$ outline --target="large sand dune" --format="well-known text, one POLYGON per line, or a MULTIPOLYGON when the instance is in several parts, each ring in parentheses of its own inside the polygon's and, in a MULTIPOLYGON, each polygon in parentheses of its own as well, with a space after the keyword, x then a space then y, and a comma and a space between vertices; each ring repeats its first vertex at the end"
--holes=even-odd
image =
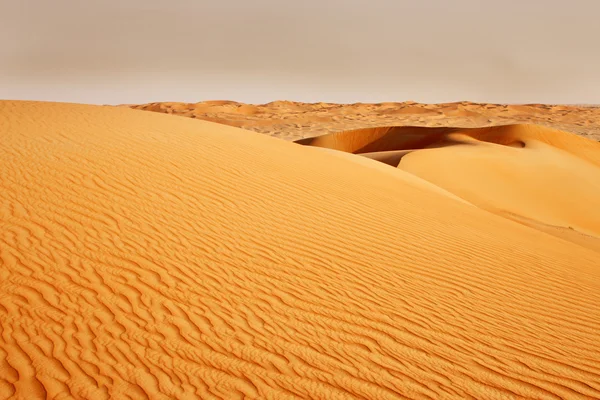
MULTIPOLYGON (((476 129, 458 128, 386 127, 339 132, 296 141, 301 144, 348 152, 368 157, 412 173, 479 207, 524 221, 534 221, 547 226, 569 229, 588 235, 600 238, 600 208, 593 206, 600 203, 600 144, 569 133, 534 125, 513 125, 476 129)), ((593 248, 600 244, 600 239, 591 238, 585 243, 594 243, 593 248)), ((565 229, 552 231, 562 237, 565 229)))
MULTIPOLYGON (((488 212, 420 179, 432 180, 426 151, 407 154, 401 161, 412 159, 410 173, 365 159, 361 161, 214 123, 121 108, 30 102, 0 102, 0 398, 272 398, 521 398, 552 399, 600 398, 600 263, 597 251, 488 212)), ((544 160, 560 156, 578 173, 594 164, 555 146, 528 149, 527 140, 524 149, 544 160)), ((473 146, 494 155, 491 143, 473 146)))

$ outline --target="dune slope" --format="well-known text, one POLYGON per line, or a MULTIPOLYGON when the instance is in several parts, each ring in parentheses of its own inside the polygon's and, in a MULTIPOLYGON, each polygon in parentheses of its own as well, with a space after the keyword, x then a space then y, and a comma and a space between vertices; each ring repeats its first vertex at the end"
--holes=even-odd
POLYGON ((600 398, 600 269, 596 252, 465 204, 428 187, 352 161, 235 128, 190 119, 118 108, 31 102, 0 102, 0 398, 34 399, 39 398, 297 398, 600 398))
POLYGON ((416 175, 482 208, 504 215, 513 214, 547 225, 575 230, 584 234, 600 237, 600 209, 591 205, 600 203, 600 144, 569 133, 533 125, 511 125, 476 129, 452 128, 388 127, 341 132, 297 141, 301 144, 328 148, 358 154, 392 165, 416 175))

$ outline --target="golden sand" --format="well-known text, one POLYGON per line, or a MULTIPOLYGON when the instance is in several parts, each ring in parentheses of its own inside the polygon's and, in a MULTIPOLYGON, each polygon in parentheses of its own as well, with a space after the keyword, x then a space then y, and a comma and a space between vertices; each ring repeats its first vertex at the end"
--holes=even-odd
POLYGON ((479 207, 504 215, 515 215, 547 225, 575 230, 584 234, 600 237, 600 208, 580 206, 596 204, 600 201, 600 143, 568 133, 536 125, 511 125, 476 129, 459 128, 386 127, 339 132, 296 141, 301 144, 361 155, 409 172, 479 207))
POLYGON ((196 103, 187 103, 165 102, 125 106, 137 109, 171 114, 212 121, 262 133, 287 140, 294 140, 347 130, 391 126, 452 127, 475 128, 516 124, 536 124, 571 132, 596 141, 600 141, 600 106, 590 106, 545 105, 541 104, 519 105, 485 104, 467 102, 432 104, 424 104, 411 102, 370 104, 366 103, 346 104, 316 103, 304 103, 280 101, 259 105, 246 104, 229 101, 208 101, 196 103))
MULTIPOLYGON (((534 180, 545 170, 538 162, 565 163, 568 173, 596 179, 595 155, 572 136, 561 136, 562 147, 536 137, 524 140, 525 147, 509 147, 463 134, 458 145, 413 151, 402 157, 398 168, 348 154, 339 155, 214 123, 122 108, 34 102, 0 102, 0 398, 26 399, 49 398, 183 398, 291 398, 443 399, 468 398, 600 398, 600 255, 597 250, 481 208, 482 204, 520 205, 510 194, 498 199, 489 182, 475 200, 476 185, 455 186, 471 179, 493 179, 503 186, 522 162, 533 168, 516 183, 527 190, 573 190, 555 175, 545 183, 534 180), (463 159, 453 170, 437 173, 431 165, 434 153, 445 161, 463 159), (500 164, 510 158, 509 175, 502 174, 500 164), (481 177, 471 170, 490 170, 481 177), (469 179, 455 175, 469 171, 469 179)), ((597 233, 581 217, 597 193, 579 186, 577 209, 560 216, 556 208, 511 210, 540 221, 551 217, 597 233)))

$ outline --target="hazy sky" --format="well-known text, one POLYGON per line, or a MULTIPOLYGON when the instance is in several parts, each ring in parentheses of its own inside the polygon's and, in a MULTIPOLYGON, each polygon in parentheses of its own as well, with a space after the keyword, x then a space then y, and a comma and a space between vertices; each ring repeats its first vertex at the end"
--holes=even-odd
POLYGON ((0 99, 30 99, 108 104, 223 99, 260 103, 283 99, 303 101, 358 102, 404 101, 437 102, 466 100, 494 102, 600 103, 600 0, 294 0, 0 0, 0 99))

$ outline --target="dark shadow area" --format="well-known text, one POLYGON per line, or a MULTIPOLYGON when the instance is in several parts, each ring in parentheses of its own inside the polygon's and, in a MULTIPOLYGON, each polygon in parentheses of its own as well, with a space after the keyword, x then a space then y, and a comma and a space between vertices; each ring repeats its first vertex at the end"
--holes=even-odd
POLYGON ((460 133, 478 140, 512 147, 525 148, 525 142, 518 140, 507 140, 505 132, 510 130, 513 125, 506 125, 497 127, 481 128, 435 127, 418 127, 414 126, 369 128, 356 130, 337 132, 315 137, 302 139, 294 142, 302 145, 327 148, 359 155, 378 161, 391 166, 397 167, 404 156, 412 152, 419 150, 445 147, 459 145, 476 145, 468 141, 457 140, 448 135, 455 133, 460 133))

